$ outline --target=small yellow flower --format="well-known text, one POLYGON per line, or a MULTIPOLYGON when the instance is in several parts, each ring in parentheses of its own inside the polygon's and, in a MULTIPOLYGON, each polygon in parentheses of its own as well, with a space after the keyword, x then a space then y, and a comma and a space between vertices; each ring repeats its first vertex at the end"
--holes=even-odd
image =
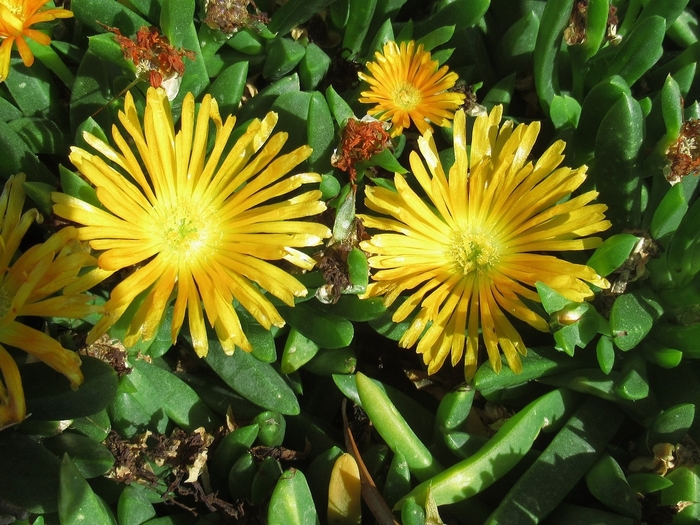
POLYGON ((0 38, 2 42, 0 46, 0 82, 4 81, 9 74, 11 50, 14 42, 26 67, 33 65, 34 57, 24 38, 30 38, 42 45, 49 45, 51 41, 50 37, 40 31, 30 28, 36 24, 51 21, 57 18, 68 18, 74 16, 71 11, 60 8, 41 9, 49 0, 0 0, 0 38))
POLYGON ((90 297, 84 294, 56 294, 76 280, 81 268, 96 264, 95 259, 84 250, 76 240, 77 230, 72 227, 62 229, 42 244, 32 246, 15 260, 15 256, 20 243, 30 225, 41 218, 35 209, 22 213, 25 197, 23 186, 25 178, 23 173, 9 179, 0 198, 0 368, 5 383, 0 382, 0 428, 24 419, 26 410, 23 391, 18 368, 10 355, 1 344, 6 344, 25 351, 69 378, 72 388, 77 388, 83 381, 79 356, 74 352, 65 349, 54 339, 47 334, 18 322, 16 318, 20 316, 67 317, 82 318, 96 311, 96 307, 88 304, 90 297))
POLYGON ((415 41, 401 42, 400 46, 391 40, 385 44, 382 52, 376 52, 376 61, 366 64, 371 76, 359 73, 360 79, 369 83, 370 89, 361 93, 360 103, 375 104, 367 113, 381 120, 392 122, 392 136, 397 136, 413 122, 420 133, 433 129, 428 122, 441 126, 446 126, 466 97, 462 93, 448 92, 455 84, 458 78, 456 73, 448 71, 448 66, 439 67, 438 62, 431 59, 431 52, 424 51, 422 43, 416 47, 415 41))
POLYGON ((479 329, 494 370, 501 370, 500 348, 514 372, 521 369, 519 353, 525 355, 526 347, 504 312, 547 332, 547 322, 527 307, 521 298, 540 301, 533 285, 540 280, 574 302, 593 297, 588 283, 607 288, 609 283, 588 266, 571 263, 545 253, 598 247, 602 239, 587 236, 608 229, 604 204, 588 204, 598 196, 594 190, 569 199, 585 179, 585 166, 574 170, 560 166, 565 145, 561 140, 552 145, 535 164, 526 161, 539 131, 539 122, 515 127, 509 120, 499 128, 503 108, 497 105, 490 114, 476 117, 469 153, 466 138, 466 118, 463 111, 456 112, 454 126, 454 163, 446 176, 430 130, 417 140, 423 161, 415 151, 410 156, 411 169, 430 202, 429 206, 411 189, 402 175, 395 174, 396 192, 379 187, 366 189, 366 206, 384 216, 362 216, 367 227, 394 233, 378 233, 360 245, 370 255, 369 265, 377 271, 365 295, 369 297, 384 295, 389 306, 405 291, 411 292, 393 315, 393 322, 403 322, 418 306, 420 310, 399 342, 402 347, 417 346, 431 374, 439 370, 449 353, 454 367, 465 353, 465 378, 470 379, 476 371, 479 329))
POLYGON ((215 100, 206 95, 196 116, 193 94, 184 97, 180 129, 176 133, 165 91, 149 87, 143 127, 130 92, 119 117, 127 138, 114 126, 113 137, 117 150, 86 132, 85 139, 102 157, 74 147, 69 157, 81 173, 94 184, 105 211, 65 194, 53 193, 55 214, 79 224, 79 239, 89 241, 93 249, 100 251, 98 268, 86 275, 81 285, 85 290, 118 270, 139 265, 113 289, 104 316, 89 333, 87 342, 94 342, 120 318, 135 298, 145 291, 146 298, 136 312, 124 343, 130 347, 139 339, 149 340, 154 336, 168 304, 175 298, 171 335, 174 343, 187 313, 194 348, 201 357, 209 352, 204 312, 226 351, 231 354, 236 346, 248 351, 252 350, 232 304, 235 299, 264 327, 282 326, 285 322, 263 292, 267 291, 289 305, 308 291, 297 279, 269 261, 284 260, 307 271, 315 265, 313 259, 296 248, 319 245, 331 233, 327 227, 313 222, 295 220, 321 213, 326 209, 318 189, 295 193, 303 185, 321 182, 316 173, 287 174, 312 153, 307 145, 278 157, 288 133, 271 134, 278 117, 270 112, 262 121, 254 120, 230 150, 226 150, 236 118, 229 116, 223 123, 215 100), (216 130, 212 149, 208 152, 210 126, 216 130), (139 158, 132 151, 133 142, 139 158))

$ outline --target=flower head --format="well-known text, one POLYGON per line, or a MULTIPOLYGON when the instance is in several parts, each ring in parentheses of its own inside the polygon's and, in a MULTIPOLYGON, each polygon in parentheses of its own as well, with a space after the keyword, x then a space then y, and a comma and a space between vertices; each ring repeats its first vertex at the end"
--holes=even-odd
POLYGON ((21 349, 47 364, 68 378, 73 388, 77 388, 84 380, 80 368, 81 361, 76 353, 65 349, 54 339, 43 332, 27 326, 17 321, 17 317, 24 316, 65 317, 82 318, 95 311, 96 307, 88 304, 90 297, 84 294, 58 293, 75 280, 83 266, 95 265, 96 260, 76 242, 77 230, 72 227, 65 228, 56 233, 43 243, 33 246, 15 259, 19 245, 27 230, 40 216, 34 208, 22 214, 25 196, 22 186, 26 177, 23 173, 9 179, 0 198, 0 369, 5 383, 0 382, 0 428, 12 423, 23 421, 26 411, 22 386, 17 365, 2 344, 21 349))
POLYGON ((398 45, 391 40, 385 44, 382 52, 376 52, 376 61, 366 64, 371 76, 359 72, 359 77, 370 85, 370 89, 361 93, 360 103, 375 104, 367 113, 382 120, 391 121, 393 125, 392 136, 397 136, 413 122, 421 133, 432 129, 428 121, 441 126, 446 125, 453 117, 454 112, 464 100, 464 94, 448 92, 455 84, 458 78, 456 73, 448 71, 448 66, 438 67, 438 62, 431 59, 430 52, 424 51, 422 43, 416 47, 415 41, 403 42, 398 45))
POLYGON ((479 329, 494 370, 501 369, 500 350, 513 370, 520 371, 520 355, 527 349, 504 311, 542 331, 548 331, 547 321, 529 308, 523 300, 540 301, 533 285, 540 280, 571 300, 580 302, 593 296, 588 283, 607 288, 608 282, 587 266, 571 263, 545 252, 590 249, 600 244, 600 238, 586 237, 611 226, 604 216, 605 204, 590 204, 598 194, 593 191, 568 199, 585 179, 585 166, 574 170, 560 166, 565 145, 561 140, 552 145, 535 164, 526 161, 539 131, 539 122, 515 127, 509 120, 499 128, 503 108, 497 105, 488 116, 476 117, 471 148, 467 152, 466 117, 461 110, 456 113, 454 125, 454 163, 446 176, 430 131, 417 140, 423 159, 414 151, 409 158, 412 171, 429 200, 430 206, 415 193, 400 174, 395 175, 396 192, 379 187, 366 189, 366 206, 383 216, 362 216, 366 227, 385 231, 360 244, 371 256, 368 264, 377 271, 365 295, 369 297, 384 295, 388 306, 407 290, 409 295, 393 314, 394 322, 404 321, 416 308, 420 309, 399 343, 407 349, 418 342, 417 351, 422 354, 429 373, 437 372, 449 354, 454 367, 465 354, 465 376, 470 379, 476 370, 479 329))
POLYGON ((321 182, 316 173, 287 174, 312 153, 308 145, 278 157, 287 139, 287 133, 271 134, 278 116, 271 112, 261 121, 255 119, 228 152, 227 147, 236 118, 229 116, 223 123, 215 100, 206 95, 196 116, 194 97, 188 93, 183 102, 180 128, 176 133, 165 91, 149 87, 143 125, 130 92, 118 117, 128 136, 124 137, 116 126, 112 129, 116 149, 87 133, 84 139, 103 156, 74 147, 69 157, 81 173, 95 185, 103 210, 64 194, 53 194, 55 214, 81 225, 78 238, 89 241, 93 249, 100 251, 97 269, 86 276, 82 285, 88 287, 121 269, 140 265, 113 289, 104 315, 87 337, 91 343, 113 325, 140 294, 147 295, 133 317, 125 343, 129 347, 140 338, 147 340, 154 336, 168 304, 175 299, 171 334, 174 342, 187 314, 194 348, 200 356, 208 352, 204 312, 227 353, 236 347, 252 350, 233 306, 234 298, 264 327, 283 326, 284 320, 264 294, 265 290, 289 305, 308 291, 297 279, 268 261, 285 261, 305 270, 313 268, 314 260, 297 248, 317 245, 331 234, 327 227, 316 223, 297 220, 326 210, 319 189, 296 192, 302 185, 321 182), (210 126, 216 130, 212 150, 208 153, 210 126))
POLYGON ((49 0, 0 0, 0 38, 2 42, 0 46, 0 82, 4 81, 9 74, 11 50, 15 42, 25 66, 29 67, 34 63, 34 57, 28 45, 24 39, 26 37, 31 39, 42 45, 48 45, 51 41, 50 37, 40 31, 30 28, 36 24, 54 20, 58 18, 68 18, 74 16, 71 11, 60 8, 41 9, 49 0))

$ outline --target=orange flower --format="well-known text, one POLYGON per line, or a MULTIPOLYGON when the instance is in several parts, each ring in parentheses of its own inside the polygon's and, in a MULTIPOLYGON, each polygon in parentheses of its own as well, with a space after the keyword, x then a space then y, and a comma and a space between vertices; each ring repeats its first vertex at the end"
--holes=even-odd
POLYGON ((0 82, 4 81, 9 74, 11 50, 14 42, 26 67, 33 65, 34 57, 23 37, 27 37, 42 45, 48 45, 51 41, 50 37, 40 31, 30 28, 36 24, 51 21, 57 18, 68 18, 74 16, 71 11, 60 8, 53 8, 39 11, 49 0, 0 0, 0 38, 2 42, 0 46, 0 82))
POLYGON ((385 44, 382 51, 375 53, 376 61, 366 64, 370 74, 359 73, 359 78, 369 84, 369 89, 361 93, 360 103, 375 104, 367 113, 372 116, 384 121, 392 121, 392 136, 397 137, 412 121, 421 134, 428 130, 432 130, 430 123, 445 127, 453 117, 454 113, 464 101, 465 94, 449 91, 458 80, 457 74, 449 71, 447 66, 440 67, 438 61, 432 59, 430 52, 425 51, 422 44, 416 45, 415 41, 397 43, 390 41, 385 44))

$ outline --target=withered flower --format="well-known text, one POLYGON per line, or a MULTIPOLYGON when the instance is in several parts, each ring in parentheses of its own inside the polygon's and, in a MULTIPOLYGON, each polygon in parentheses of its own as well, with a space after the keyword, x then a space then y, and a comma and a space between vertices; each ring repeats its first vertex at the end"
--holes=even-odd
POLYGON ((148 81, 152 87, 157 88, 162 86, 166 91, 170 100, 174 99, 179 89, 179 85, 185 70, 184 57, 194 61, 195 55, 193 51, 173 47, 165 35, 161 35, 158 29, 154 26, 148 27, 144 26, 139 29, 134 40, 122 35, 118 28, 102 25, 105 29, 115 34, 115 39, 121 48, 125 59, 129 60, 134 63, 136 70, 136 78, 148 81))
POLYGON ((259 10, 253 0, 206 0, 204 9, 206 14, 204 21, 211 29, 218 30, 227 35, 231 35, 245 28, 252 28, 261 23, 266 24, 269 20, 266 14, 259 10), (249 6, 253 7, 254 12, 250 13, 249 6))
POLYGON ((690 119, 682 124, 677 140, 668 147, 666 154, 667 160, 667 164, 664 169, 664 174, 669 183, 673 185, 681 181, 684 176, 692 174, 697 176, 700 169, 700 150, 698 142, 700 135, 700 120, 696 119, 690 119))
POLYGON ((359 120, 354 118, 349 118, 343 131, 339 146, 334 153, 331 159, 332 165, 348 173, 354 185, 356 178, 356 163, 369 159, 376 154, 382 151, 391 145, 391 139, 383 123, 370 117, 359 120))

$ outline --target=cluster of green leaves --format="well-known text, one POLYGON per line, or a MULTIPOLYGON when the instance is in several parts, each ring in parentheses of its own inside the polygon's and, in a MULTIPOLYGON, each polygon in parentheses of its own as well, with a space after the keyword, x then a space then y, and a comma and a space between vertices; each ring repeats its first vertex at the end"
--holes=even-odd
MULTIPOLYGON (((665 180, 666 152, 688 119, 699 118, 697 70, 700 46, 698 5, 694 0, 588 0, 583 26, 566 29, 577 3, 572 0, 322 0, 256 1, 257 8, 270 14, 269 23, 251 22, 228 36, 204 23, 204 5, 191 0, 72 0, 75 19, 62 22, 63 38, 55 38, 50 48, 31 46, 39 60, 29 69, 13 57, 12 73, 0 88, 0 176, 27 172, 27 192, 44 214, 51 215, 49 193, 60 183, 63 191, 97 204, 93 189, 67 167, 68 147, 83 144, 82 130, 106 138, 121 105, 120 92, 134 80, 134 69, 105 25, 131 37, 142 26, 157 26, 174 46, 192 51, 173 110, 176 119, 184 93, 213 94, 223 114, 236 114, 240 128, 271 110, 280 114, 277 129, 291 132, 286 149, 309 143, 314 151, 303 168, 323 174, 322 195, 336 213, 332 239, 340 245, 352 238, 357 200, 346 174, 332 167, 331 156, 347 118, 364 114, 355 73, 388 40, 416 39, 478 91, 479 103, 489 107, 501 102, 511 117, 524 120, 534 113, 544 122, 542 142, 565 138, 568 166, 589 165, 588 189, 595 187, 613 225, 604 244, 586 261, 618 290, 593 305, 572 303, 545 286, 537 286, 554 335, 543 338, 523 329, 525 341, 539 341, 525 356, 521 375, 481 366, 471 386, 443 377, 449 391, 434 401, 396 381, 398 371, 375 365, 380 354, 394 367, 417 367, 419 362, 393 352, 408 323, 395 324, 380 299, 359 300, 368 282, 367 260, 356 246, 344 253, 349 285, 336 303, 318 302, 313 293, 326 284, 319 270, 303 276, 310 293, 293 308, 278 305, 287 327, 267 331, 242 309, 237 310, 254 351, 226 356, 212 332, 208 357, 192 365, 186 337, 171 347, 169 310, 156 338, 126 350, 131 373, 120 375, 99 359, 83 357, 86 382, 74 393, 62 377, 39 363, 20 363, 30 417, 17 427, 0 431, 0 511, 32 523, 219 524, 235 505, 245 502, 240 520, 312 524, 326 521, 329 483, 334 464, 346 448, 339 408, 344 397, 363 408, 380 437, 360 445, 360 461, 376 482, 377 491, 404 524, 438 523, 440 514, 459 523, 633 524, 647 521, 649 509, 676 512, 675 525, 700 520, 700 470, 691 461, 663 475, 657 471, 632 473, 627 466, 638 457, 653 457, 655 444, 700 442, 694 407, 700 400, 700 322, 700 212, 698 178, 690 175, 673 187, 665 180), (238 426, 212 444, 206 463, 209 486, 219 498, 207 508, 193 496, 182 505, 201 505, 199 517, 163 502, 184 496, 172 484, 174 469, 150 458, 145 461, 158 481, 137 478, 128 486, 104 477, 117 463, 105 444, 109 435, 132 441, 147 432, 168 436, 178 427, 191 435, 200 427, 214 435, 232 416, 238 426), (474 423, 475 415, 501 404, 515 413, 493 433, 474 423), (585 29, 585 42, 570 45, 572 31, 585 29), (264 457, 259 447, 279 452, 264 457), (247 83, 259 91, 251 99, 247 83), (613 32, 611 7, 618 20, 613 32)), ((402 135, 394 148, 359 166, 358 182, 392 185, 370 167, 401 171, 408 140, 402 135)), ((48 328, 70 346, 70 334, 83 334, 94 319, 75 322, 53 318, 48 328)), ((131 318, 128 311, 109 336, 121 339, 131 318)), ((435 137, 448 156, 450 129, 435 137)), ((142 104, 144 83, 131 90, 142 104)))

